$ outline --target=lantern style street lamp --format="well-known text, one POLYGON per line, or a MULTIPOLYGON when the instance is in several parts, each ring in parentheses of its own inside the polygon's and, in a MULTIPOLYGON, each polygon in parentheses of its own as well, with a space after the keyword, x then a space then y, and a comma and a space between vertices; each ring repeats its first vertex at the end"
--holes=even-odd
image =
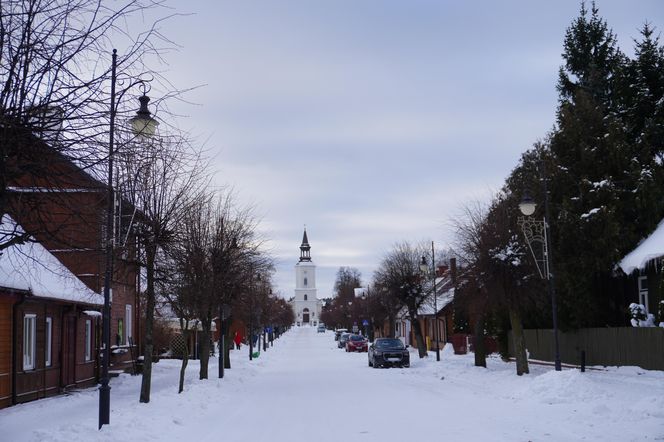
POLYGON ((552 312, 554 339, 554 363, 556 371, 561 371, 561 363, 559 347, 557 311, 556 297, 553 272, 553 263, 550 242, 550 235, 549 226, 547 222, 549 218, 549 212, 548 195, 546 181, 547 180, 543 179, 544 184, 545 204, 545 215, 540 221, 532 217, 536 209, 536 204, 529 194, 525 193, 519 205, 519 209, 524 216, 518 218, 518 223, 523 231, 526 242, 534 259, 541 278, 547 280, 547 286, 552 305, 552 312), (532 246, 533 242, 542 244, 542 254, 541 258, 536 254, 532 246))
MULTIPOLYGON (((110 423, 110 397, 109 374, 110 352, 110 297, 113 269, 113 247, 114 243, 113 232, 114 199, 113 178, 113 167, 115 124, 115 119, 117 110, 116 95, 116 88, 117 50, 113 49, 112 57, 110 114, 108 170, 107 193, 107 208, 105 258, 104 301, 102 317, 102 369, 99 392, 99 430, 104 425, 110 423)), ((140 106, 136 116, 130 120, 134 135, 142 137, 150 137, 154 135, 158 122, 151 115, 147 107, 149 99, 146 95, 145 82, 139 81, 143 88, 143 95, 139 98, 140 106)))
POLYGON ((437 294, 436 289, 436 281, 435 260, 434 243, 432 240, 431 247, 431 254, 432 262, 430 270, 425 256, 422 256, 420 265, 420 269, 423 275, 427 276, 426 275, 430 273, 431 277, 432 292, 434 300, 434 329, 436 348, 436 360, 440 361, 439 335, 438 324, 437 294))

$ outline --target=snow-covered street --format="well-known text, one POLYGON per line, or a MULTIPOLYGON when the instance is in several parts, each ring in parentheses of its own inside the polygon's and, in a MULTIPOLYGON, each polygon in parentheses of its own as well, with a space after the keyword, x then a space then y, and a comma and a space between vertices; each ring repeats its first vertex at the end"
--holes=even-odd
POLYGON ((247 348, 231 353, 233 367, 220 382, 216 377, 217 369, 216 358, 211 361, 209 381, 198 381, 198 361, 190 361, 184 393, 177 395, 179 360, 161 360, 155 367, 151 404, 138 404, 140 377, 125 375, 112 380, 112 404, 111 425, 97 431, 98 390, 92 389, 0 410, 1 439, 9 441, 115 441, 176 440, 275 441, 307 440, 316 442, 421 440, 520 441, 563 441, 592 440, 603 441, 664 440, 664 373, 629 367, 587 371, 567 370, 557 373, 551 367, 531 366, 531 375, 516 377, 513 366, 492 357, 487 370, 474 367, 472 355, 455 356, 446 348, 439 363, 432 357, 420 361, 413 352, 411 369, 373 369, 368 367, 366 353, 347 353, 337 348, 331 332, 317 334, 315 328, 297 327, 276 341, 274 346, 250 363, 247 348))

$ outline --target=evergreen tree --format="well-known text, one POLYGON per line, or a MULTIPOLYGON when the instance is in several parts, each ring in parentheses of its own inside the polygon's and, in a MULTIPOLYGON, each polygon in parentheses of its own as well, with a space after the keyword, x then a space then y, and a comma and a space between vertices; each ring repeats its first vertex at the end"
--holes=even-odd
POLYGON ((626 189, 632 196, 624 209, 624 221, 633 226, 633 234, 629 242, 630 249, 646 235, 652 231, 664 215, 664 201, 661 197, 661 190, 664 184, 664 50, 657 37, 653 37, 654 30, 647 22, 641 30, 642 40, 636 42, 635 52, 636 58, 628 63, 622 74, 622 87, 620 93, 621 114, 623 119, 623 126, 631 149, 629 161, 626 166, 628 174, 626 189))
POLYGON ((556 129, 549 143, 557 166, 544 177, 552 183, 552 218, 554 253, 559 259, 558 274, 562 323, 571 326, 597 325, 607 323, 610 315, 603 309, 607 304, 600 294, 602 282, 621 256, 623 235, 617 203, 625 193, 623 188, 627 174, 625 168, 630 152, 622 126, 616 95, 619 75, 627 58, 617 49, 616 38, 593 3, 590 15, 582 3, 580 15, 567 30, 564 43, 564 66, 560 68, 558 90, 560 95, 556 129))

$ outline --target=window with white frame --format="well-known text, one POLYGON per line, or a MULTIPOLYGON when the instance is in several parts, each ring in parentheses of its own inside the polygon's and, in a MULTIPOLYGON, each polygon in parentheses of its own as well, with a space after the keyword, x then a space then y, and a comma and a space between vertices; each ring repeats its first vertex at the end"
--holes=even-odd
POLYGON ((36 314, 24 314, 23 341, 23 370, 31 370, 35 368, 36 352, 36 314))
POLYGON ((45 366, 48 367, 52 366, 52 317, 46 317, 45 324, 45 366))
POLYGON ((84 351, 85 357, 85 361, 90 361, 92 352, 91 350, 92 340, 92 327, 91 320, 85 320, 85 347, 84 351))
POLYGON ((125 313, 125 327, 126 329, 125 333, 126 337, 126 345, 130 345, 130 340, 132 337, 132 305, 130 304, 126 304, 125 313))
POLYGON ((639 298, 639 304, 641 304, 645 307, 646 313, 649 313, 648 298, 648 280, 647 276, 639 276, 638 280, 639 298))

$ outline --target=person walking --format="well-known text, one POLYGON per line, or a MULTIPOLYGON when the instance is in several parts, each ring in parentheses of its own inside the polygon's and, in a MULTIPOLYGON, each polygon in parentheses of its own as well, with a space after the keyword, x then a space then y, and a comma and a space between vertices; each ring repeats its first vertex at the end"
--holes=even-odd
POLYGON ((235 344, 237 350, 240 350, 241 346, 242 338, 238 331, 236 329, 233 340, 235 344))

